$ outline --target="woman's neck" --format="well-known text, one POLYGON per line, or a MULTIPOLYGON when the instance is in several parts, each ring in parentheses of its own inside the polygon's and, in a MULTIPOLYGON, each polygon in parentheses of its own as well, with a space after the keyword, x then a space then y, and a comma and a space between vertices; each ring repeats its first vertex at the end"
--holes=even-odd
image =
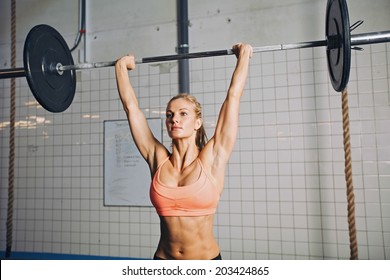
POLYGON ((197 159, 199 155, 199 151, 195 143, 193 142, 190 143, 186 141, 173 141, 172 144, 172 153, 170 157, 170 161, 171 161, 173 166, 179 171, 183 170, 184 169, 197 159))

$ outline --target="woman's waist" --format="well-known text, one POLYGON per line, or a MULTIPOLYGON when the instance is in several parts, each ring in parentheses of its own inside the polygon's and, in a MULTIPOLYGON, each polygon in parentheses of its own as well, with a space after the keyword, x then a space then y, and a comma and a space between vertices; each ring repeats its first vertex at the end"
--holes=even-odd
POLYGON ((186 243, 172 242, 165 241, 162 236, 154 256, 162 259, 185 260, 210 260, 216 257, 220 252, 218 244, 214 238, 205 240, 194 240, 191 242, 186 243))
POLYGON ((215 257, 219 252, 219 248, 213 233, 213 221, 214 215, 207 215, 209 216, 191 217, 160 217, 161 223, 161 235, 159 244, 156 255, 162 258, 175 259, 210 259, 215 257))

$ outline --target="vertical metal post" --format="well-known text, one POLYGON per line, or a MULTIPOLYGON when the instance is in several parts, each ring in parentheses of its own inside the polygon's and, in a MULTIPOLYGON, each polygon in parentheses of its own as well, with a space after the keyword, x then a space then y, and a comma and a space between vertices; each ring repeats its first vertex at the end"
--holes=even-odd
POLYGON ((86 0, 82 0, 81 6, 82 8, 81 14, 82 22, 82 26, 81 24, 84 33, 83 34, 83 46, 84 44, 83 53, 83 61, 84 63, 88 60, 86 59, 87 55, 87 44, 86 39, 87 41, 86 34, 86 0))
MULTIPOLYGON (((178 46, 177 50, 178 54, 187 54, 189 50, 188 33, 188 0, 177 0, 177 7, 178 29, 178 46)), ((188 59, 182 59, 178 61, 179 69, 179 93, 190 93, 189 79, 189 63, 188 59)))

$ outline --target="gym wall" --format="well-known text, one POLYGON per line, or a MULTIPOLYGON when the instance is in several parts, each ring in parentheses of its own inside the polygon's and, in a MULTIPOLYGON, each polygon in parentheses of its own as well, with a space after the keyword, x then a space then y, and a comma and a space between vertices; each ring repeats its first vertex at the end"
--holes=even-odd
MULTIPOLYGON (((251 61, 250 74, 242 103, 238 138, 227 171, 224 192, 216 214, 214 230, 224 259, 349 259, 349 246, 342 134, 341 95, 333 90, 329 80, 324 48, 316 48, 255 54, 251 61)), ((159 218, 152 207, 109 207, 103 205, 103 121, 125 119, 117 92, 113 68, 78 71, 76 99, 67 111, 57 114, 47 112, 37 105, 24 78, 17 78, 15 193, 13 244, 14 257, 19 253, 28 253, 30 258, 66 257, 71 258, 152 258, 159 236, 159 218)), ((348 85, 351 126, 351 137, 359 259, 390 259, 390 251, 390 44, 364 45, 364 52, 353 51, 350 81, 348 85)), ((205 1, 189 1, 189 30, 190 52, 230 48, 234 43, 242 41, 256 46, 325 39, 325 1, 285 0, 205 1)), ((176 20, 176 1, 99 1, 87 1, 87 25, 86 50, 82 43, 74 53, 74 62, 111 61, 131 51, 138 57, 173 54, 177 45, 176 20)), ((232 56, 190 60, 191 91, 203 105, 205 124, 211 137, 220 107, 228 87, 235 60, 232 56)), ((29 30, 36 24, 45 23, 57 28, 71 47, 78 31, 78 1, 17 1, 17 65, 22 66, 23 42, 29 30)), ((178 92, 177 61, 140 65, 130 73, 141 107, 148 118, 164 118, 165 103, 178 92)), ((0 80, 0 251, 5 251, 6 237, 10 103, 10 80, 0 80)), ((390 2, 386 0, 366 1, 348 1, 351 24, 360 19, 366 21, 354 33, 390 30, 390 2)), ((0 1, 0 67, 10 68, 10 9, 8 1, 0 1)), ((164 144, 169 147, 169 139, 163 131, 164 144)))

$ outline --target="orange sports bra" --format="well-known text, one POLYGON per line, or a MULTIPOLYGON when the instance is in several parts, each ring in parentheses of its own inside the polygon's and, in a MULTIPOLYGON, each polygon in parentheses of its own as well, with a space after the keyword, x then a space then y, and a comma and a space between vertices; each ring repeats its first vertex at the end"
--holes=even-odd
POLYGON ((154 176, 150 186, 150 198, 159 216, 201 216, 213 214, 215 213, 219 200, 220 196, 218 189, 212 182, 206 173, 199 158, 196 160, 199 162, 201 169, 201 174, 197 181, 187 186, 168 186, 161 182, 159 178, 161 167, 169 158, 169 156, 158 168, 154 176))

